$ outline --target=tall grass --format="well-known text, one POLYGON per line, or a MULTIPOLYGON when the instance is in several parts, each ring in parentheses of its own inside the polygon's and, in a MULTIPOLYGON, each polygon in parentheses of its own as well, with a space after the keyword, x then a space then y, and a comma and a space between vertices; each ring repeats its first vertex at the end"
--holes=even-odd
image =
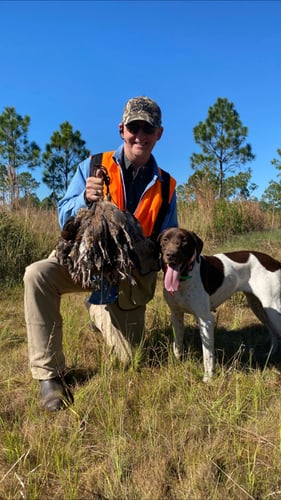
POLYGON ((36 260, 47 257, 54 245, 59 233, 57 218, 57 214, 53 211, 48 211, 28 208, 13 212, 2 208, 0 212, 0 288, 7 286, 11 286, 21 281, 26 265, 36 260))
MULTIPOLYGON (((126 370, 111 357, 98 332, 92 329, 84 302, 87 294, 63 295, 61 308, 64 321, 64 347, 67 363, 67 377, 75 397, 74 405, 54 415, 43 412, 38 405, 38 384, 31 379, 27 358, 27 347, 24 322, 22 285, 4 287, 1 292, 0 327, 0 498, 6 499, 125 500, 277 499, 281 497, 281 443, 280 354, 270 361, 257 357, 267 349, 267 334, 249 310, 243 298, 238 294, 219 308, 216 314, 216 377, 209 385, 202 382, 203 369, 201 347, 197 327, 192 316, 187 315, 185 325, 185 358, 181 363, 174 359, 171 349, 172 332, 169 312, 162 295, 162 277, 160 272, 155 296, 148 306, 144 342, 137 362, 126 370)), ((14 226, 26 236, 18 240, 19 248, 33 247, 31 252, 22 251, 27 261, 47 255, 55 243, 58 229, 54 214, 35 212, 31 214, 24 212, 21 216, 9 214, 4 225, 14 226)), ((219 240, 206 239, 205 249, 212 251, 243 247, 259 248, 281 260, 280 232, 264 227, 255 232, 219 240)), ((180 215, 190 229, 196 230, 185 213, 180 215)), ((199 221, 201 214, 194 215, 194 221, 199 221)), ((3 255, 9 259, 9 252, 3 255)))

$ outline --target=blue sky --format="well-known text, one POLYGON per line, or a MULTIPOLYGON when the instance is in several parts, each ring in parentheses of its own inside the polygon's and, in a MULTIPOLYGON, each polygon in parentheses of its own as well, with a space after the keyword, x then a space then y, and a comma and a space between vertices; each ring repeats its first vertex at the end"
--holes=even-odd
MULTIPOLYGON (((147 95, 156 100, 162 109, 164 133, 153 152, 160 166, 171 173, 179 184, 185 183, 191 174, 190 157, 197 150, 192 131, 199 121, 205 121, 209 109, 220 96, 233 102, 243 124, 248 127, 248 139, 257 158, 249 165, 252 169, 252 179, 259 187, 255 193, 259 198, 271 179, 276 180, 277 171, 271 163, 281 145, 281 1, 211 1, 121 1, 67 1, 25 1, 1 0, 0 5, 0 113, 8 106, 14 106, 18 114, 31 116, 29 139, 35 141, 43 149, 53 133, 65 121, 69 121, 75 130, 79 130, 92 153, 114 149, 120 144, 118 128, 125 102, 132 96, 147 95)), ((37 195, 42 198, 50 193, 42 184, 37 195)), ((31 173, 41 183, 41 170, 31 173)))

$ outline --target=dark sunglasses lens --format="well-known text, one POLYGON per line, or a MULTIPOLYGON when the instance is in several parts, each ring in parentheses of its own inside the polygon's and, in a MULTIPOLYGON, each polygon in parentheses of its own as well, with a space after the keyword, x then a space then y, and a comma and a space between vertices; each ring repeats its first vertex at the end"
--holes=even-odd
POLYGON ((136 123, 132 123, 134 122, 127 124, 126 127, 129 131, 129 132, 133 134, 137 133, 139 129, 139 125, 136 123))
POLYGON ((147 123, 147 124, 144 125, 143 130, 146 134, 153 134, 155 131, 155 127, 154 127, 151 125, 147 123))
POLYGON ((130 133, 135 134, 141 129, 145 134, 153 134, 156 128, 146 122, 144 125, 141 125, 137 123, 132 122, 126 125, 126 126, 130 133))

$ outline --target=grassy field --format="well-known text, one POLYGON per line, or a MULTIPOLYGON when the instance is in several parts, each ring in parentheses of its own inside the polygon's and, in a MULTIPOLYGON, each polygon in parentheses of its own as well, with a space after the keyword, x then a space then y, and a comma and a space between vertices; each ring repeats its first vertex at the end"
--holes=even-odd
MULTIPOLYGON (((269 362, 263 363, 261 355, 268 348, 266 332, 249 310, 242 296, 238 294, 221 306, 216 313, 216 376, 209 385, 202 382, 203 368, 199 334, 193 317, 186 315, 186 357, 182 363, 175 360, 171 350, 172 331, 168 309, 162 298, 162 277, 160 273, 155 297, 148 307, 144 344, 134 365, 126 370, 111 358, 98 332, 91 327, 85 306, 86 293, 67 295, 62 298, 62 310, 64 321, 64 345, 67 362, 67 379, 72 387, 75 399, 74 405, 54 415, 42 411, 38 404, 38 384, 31 379, 27 357, 27 346, 23 310, 23 290, 21 285, 1 291, 0 332, 1 368, 0 391, 0 499, 51 499, 181 500, 234 499, 281 499, 281 401, 280 394, 281 372, 281 351, 269 362), (255 347, 255 357, 250 354, 250 347, 255 347)), ((276 230, 237 237, 222 244, 206 243, 205 253, 231 249, 248 248, 265 251, 281 261, 281 231, 276 230)))

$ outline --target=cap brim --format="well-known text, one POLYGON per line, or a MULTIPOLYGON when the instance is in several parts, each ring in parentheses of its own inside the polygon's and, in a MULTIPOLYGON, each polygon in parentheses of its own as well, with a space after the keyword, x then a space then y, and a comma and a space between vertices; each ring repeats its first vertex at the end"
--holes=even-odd
POLYGON ((144 121, 148 123, 152 126, 156 128, 162 125, 156 124, 155 125, 155 121, 153 121, 149 115, 145 113, 141 114, 137 113, 139 114, 134 114, 130 115, 124 123, 126 125, 134 121, 140 121, 138 120, 144 121))

